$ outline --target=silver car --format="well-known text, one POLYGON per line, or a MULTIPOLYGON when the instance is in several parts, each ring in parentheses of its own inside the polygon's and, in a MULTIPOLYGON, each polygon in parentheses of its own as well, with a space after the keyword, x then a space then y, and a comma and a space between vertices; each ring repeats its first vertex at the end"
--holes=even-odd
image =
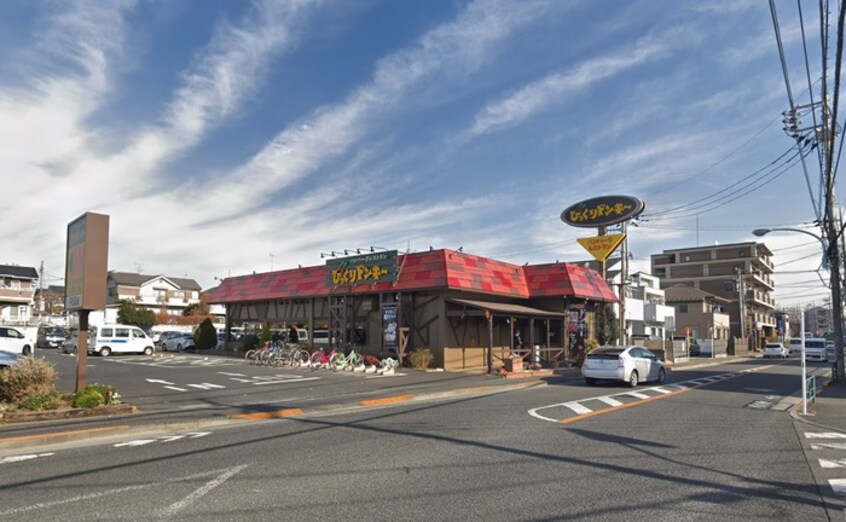
POLYGON ((791 352, 781 343, 767 343, 764 348, 763 353, 763 357, 766 358, 772 357, 787 358, 791 352))
POLYGON ((191 333, 180 333, 169 337, 162 342, 161 350, 165 352, 170 351, 175 351, 179 352, 187 349, 191 349, 195 348, 195 344, 193 336, 191 333))
POLYGON ((593 350, 587 354, 581 370, 586 383, 591 386, 602 380, 610 380, 626 382, 632 387, 636 387, 640 382, 653 381, 660 383, 664 382, 666 375, 666 370, 663 362, 647 349, 637 346, 603 346, 593 350))

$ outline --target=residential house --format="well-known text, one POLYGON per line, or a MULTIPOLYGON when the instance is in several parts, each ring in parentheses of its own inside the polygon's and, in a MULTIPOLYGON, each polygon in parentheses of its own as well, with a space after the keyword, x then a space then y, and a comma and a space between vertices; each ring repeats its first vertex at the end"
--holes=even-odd
POLYGON ((665 288, 665 302, 675 308, 676 326, 677 332, 684 335, 689 339, 723 341, 728 341, 730 333, 730 316, 724 311, 724 307, 729 304, 730 300, 690 287, 681 285, 665 288))
POLYGON ((199 303, 201 287, 194 279, 179 278, 162 275, 147 275, 136 273, 109 271, 107 282, 107 306, 116 306, 119 302, 124 300, 133 301, 137 306, 149 309, 157 313, 166 313, 172 315, 181 315, 189 306, 199 303))
POLYGON ((0 265, 0 324, 25 324, 31 320, 35 294, 39 277, 36 268, 16 265, 0 265))

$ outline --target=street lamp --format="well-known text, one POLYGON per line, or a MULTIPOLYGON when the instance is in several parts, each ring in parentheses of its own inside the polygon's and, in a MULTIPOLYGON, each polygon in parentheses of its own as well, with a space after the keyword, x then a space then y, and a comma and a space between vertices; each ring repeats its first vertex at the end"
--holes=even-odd
POLYGON ((761 237, 771 232, 777 231, 794 232, 802 233, 813 237, 819 241, 821 245, 823 255, 822 264, 822 269, 829 270, 829 263, 827 254, 828 250, 828 246, 824 238, 818 235, 806 230, 794 228, 766 228, 762 229, 756 229, 751 232, 757 237, 761 237))

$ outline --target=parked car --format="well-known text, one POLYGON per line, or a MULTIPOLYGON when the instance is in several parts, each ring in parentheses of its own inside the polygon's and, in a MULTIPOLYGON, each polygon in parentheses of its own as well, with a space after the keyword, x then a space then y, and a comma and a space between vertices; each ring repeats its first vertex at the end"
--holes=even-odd
MULTIPOLYGON (((822 338, 805 337, 805 361, 825 361, 825 354, 826 340, 822 338)), ((790 340, 788 347, 789 349, 790 355, 797 355, 801 354, 802 344, 802 338, 795 338, 790 340)))
POLYGON ((602 380, 610 380, 626 382, 632 387, 636 387, 640 382, 655 381, 659 383, 664 382, 666 375, 666 370, 663 362, 647 349, 637 346, 602 346, 588 353, 582 366, 582 375, 588 385, 593 385, 602 380))
POLYGON ((146 355, 152 355, 155 350, 153 341, 143 330, 133 325, 115 325, 93 326, 89 328, 88 353, 98 354, 102 356, 107 356, 113 353, 142 353, 146 355))
POLYGON ((0 327, 0 351, 10 352, 16 354, 31 355, 36 344, 34 339, 27 336, 18 329, 9 327, 0 327))
POLYGON ((182 351, 186 349, 191 349, 195 348, 195 343, 193 335, 189 333, 182 332, 176 335, 172 335, 163 341, 161 347, 162 351, 182 351))
POLYGON ((330 335, 328 329, 315 329, 313 335, 313 344, 321 346, 329 346, 330 342, 330 335))
POLYGON ((62 346, 62 351, 66 354, 76 354, 78 347, 78 331, 74 329, 69 332, 62 346))
POLYGON ((790 350, 781 343, 766 343, 763 352, 763 357, 767 358, 771 357, 788 358, 790 354, 790 350))
POLYGON ((64 328, 53 326, 44 326, 39 328, 36 341, 36 346, 40 348, 60 348, 66 339, 67 333, 64 328))
POLYGON ((178 331, 174 331, 171 330, 167 331, 154 331, 151 337, 155 343, 159 345, 165 341, 168 338, 172 336, 184 334, 186 332, 178 331))
POLYGON ((690 356, 692 357, 701 355, 701 348, 699 344, 694 340, 691 345, 690 350, 690 356))
POLYGON ((9 367, 20 363, 20 357, 16 354, 10 352, 4 351, 0 351, 0 371, 1 371, 9 367))

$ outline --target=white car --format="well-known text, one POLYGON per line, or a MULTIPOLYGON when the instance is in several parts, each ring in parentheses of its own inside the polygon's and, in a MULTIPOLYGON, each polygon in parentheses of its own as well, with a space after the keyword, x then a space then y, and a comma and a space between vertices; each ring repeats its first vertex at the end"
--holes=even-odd
POLYGON ((162 351, 182 351, 186 349, 191 349, 195 348, 195 342, 192 334, 188 333, 183 333, 176 335, 172 335, 163 341, 161 347, 162 351))
POLYGON ((587 384, 592 386, 601 380, 612 380, 626 382, 632 387, 636 387, 640 382, 653 381, 660 383, 664 382, 666 375, 666 370, 663 362, 647 349, 637 346, 603 346, 593 350, 587 354, 581 369, 582 374, 587 384))
POLYGON ((790 350, 781 343, 767 343, 763 350, 763 357, 767 358, 771 357, 788 358, 790 354, 790 350))
POLYGON ((36 344, 35 339, 27 336, 19 330, 11 327, 0 327, 0 351, 10 352, 16 354, 31 355, 36 344))

